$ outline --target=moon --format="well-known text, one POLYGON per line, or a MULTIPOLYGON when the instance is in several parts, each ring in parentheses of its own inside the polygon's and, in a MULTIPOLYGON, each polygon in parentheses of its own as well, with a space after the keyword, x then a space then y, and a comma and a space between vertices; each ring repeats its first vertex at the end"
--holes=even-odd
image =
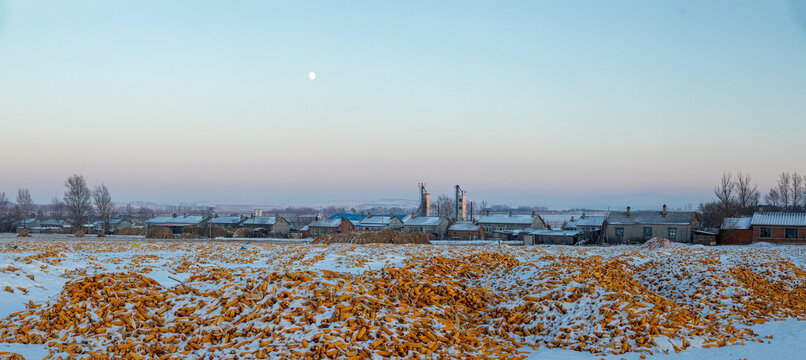
POLYGON ((308 76, 310 80, 314 80, 316 78, 316 74, 313 72, 309 72, 308 76))

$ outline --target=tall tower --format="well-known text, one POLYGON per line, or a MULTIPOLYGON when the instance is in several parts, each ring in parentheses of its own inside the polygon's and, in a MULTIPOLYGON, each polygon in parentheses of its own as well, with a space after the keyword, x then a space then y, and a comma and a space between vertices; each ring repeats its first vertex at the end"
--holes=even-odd
POLYGON ((467 201, 465 191, 461 189, 459 185, 455 185, 455 203, 456 207, 455 212, 455 216, 457 221, 463 221, 466 219, 467 211, 467 201))
POLYGON ((424 183, 418 183, 420 194, 420 202, 419 207, 416 213, 417 216, 430 216, 431 196, 427 191, 424 183))

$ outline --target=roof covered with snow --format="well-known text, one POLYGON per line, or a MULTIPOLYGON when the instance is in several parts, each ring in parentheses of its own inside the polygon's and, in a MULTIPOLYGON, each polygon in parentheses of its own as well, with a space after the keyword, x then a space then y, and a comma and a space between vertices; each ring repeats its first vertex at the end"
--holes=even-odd
POLYGON ((440 217, 428 216, 420 216, 418 217, 413 217, 408 219, 404 224, 406 226, 439 226, 445 219, 440 217))
POLYGON ((243 221, 245 217, 239 216, 220 216, 212 219, 210 221, 211 224, 239 224, 243 221))
POLYGON ((146 220, 146 223, 151 225, 170 224, 177 224, 196 225, 201 223, 205 221, 205 216, 157 216, 150 219, 146 220))
POLYGON ((632 211, 628 217, 627 212, 615 211, 610 213, 607 219, 608 224, 613 225, 637 225, 641 224, 660 225, 664 224, 675 225, 687 225, 692 223, 696 216, 696 213, 692 211, 670 211, 664 216, 662 211, 632 211))
POLYGON ((765 213, 760 213, 756 212, 753 216, 751 222, 752 225, 788 226, 806 226, 806 213, 783 212, 765 213))
POLYGON ((564 224, 575 220, 580 218, 582 214, 578 214, 539 214, 540 218, 547 224, 558 227, 564 224))
POLYGON ((721 227, 721 229, 742 230, 750 229, 752 217, 740 217, 738 218, 725 218, 721 227))
POLYGON ((521 232, 538 236, 577 236, 583 232, 580 230, 557 230, 535 229, 528 229, 520 231, 521 232))
POLYGON ((335 228, 339 226, 342 222, 342 218, 338 218, 334 219, 324 219, 315 221, 309 224, 309 227, 318 227, 335 228))
POLYGON ((373 215, 368 217, 367 217, 360 221, 357 225, 365 227, 368 226, 386 226, 390 225, 393 221, 400 221, 400 219, 395 216, 383 215, 373 215))
POLYGON ((531 225, 537 218, 537 216, 525 215, 494 214, 489 215, 485 215, 480 218, 479 223, 484 224, 516 224, 531 225))
POLYGON ((458 222, 454 224, 449 227, 449 230, 458 231, 477 231, 480 229, 480 225, 474 223, 469 221, 465 221, 463 222, 458 222))
POLYGON ((243 224, 246 225, 274 225, 277 221, 278 218, 273 216, 271 217, 265 216, 267 217, 261 216, 257 217, 253 217, 246 220, 243 224))
POLYGON ((605 221, 607 217, 603 215, 597 215, 595 216, 585 216, 578 219, 574 222, 577 227, 587 226, 588 227, 601 227, 605 221))

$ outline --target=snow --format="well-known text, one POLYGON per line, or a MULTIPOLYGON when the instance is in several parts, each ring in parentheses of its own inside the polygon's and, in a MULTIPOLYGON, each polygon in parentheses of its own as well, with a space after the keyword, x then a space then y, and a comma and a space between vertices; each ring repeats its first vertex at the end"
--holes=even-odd
MULTIPOLYGON (((630 272, 629 280, 644 287, 643 293, 651 292, 702 314, 725 314, 738 304, 733 296, 746 295, 741 283, 730 275, 734 268, 743 267, 756 274, 768 274, 768 279, 802 279, 788 284, 794 287, 803 286, 802 278, 806 257, 806 246, 768 245, 713 247, 679 245, 670 249, 649 250, 633 246, 592 247, 555 246, 502 246, 498 244, 516 245, 521 242, 475 241, 433 241, 431 245, 310 245, 308 239, 216 239, 212 241, 153 241, 138 237, 76 238, 60 235, 34 234, 33 238, 19 239, 10 234, 0 234, 0 320, 26 308, 26 303, 44 304, 57 298, 67 282, 79 280, 88 275, 107 273, 138 273, 154 280, 164 288, 174 287, 209 269, 219 268, 236 270, 244 273, 245 278, 269 271, 331 271, 358 276, 366 272, 404 265, 415 258, 457 258, 487 253, 510 255, 522 263, 502 273, 493 268, 477 280, 462 280, 472 286, 474 281, 498 294, 519 294, 532 297, 549 295, 564 299, 590 286, 590 295, 571 301, 558 301, 559 308, 543 308, 535 314, 551 329, 547 339, 561 328, 569 328, 601 318, 600 310, 610 305, 623 307, 602 284, 590 279, 579 278, 581 271, 555 266, 560 261, 578 261, 581 267, 597 262, 622 264, 619 268, 630 272), (14 292, 2 291, 9 286, 14 292), (711 304, 707 300, 720 300, 711 304)), ((680 340, 658 336, 651 352, 629 352, 622 354, 598 354, 549 347, 533 336, 525 342, 537 340, 538 348, 524 347, 529 359, 640 359, 641 354, 650 359, 714 359, 761 358, 798 359, 806 352, 806 321, 800 321, 794 315, 748 327, 758 335, 730 346, 706 348, 696 336, 689 336, 691 346, 677 354, 672 345, 681 346, 680 340)), ((51 352, 47 345, 29 345, 0 342, 0 352, 17 352, 32 360, 42 358, 51 352)), ((526 302, 516 296, 508 296, 497 305, 500 310, 514 312, 526 302)), ((303 307, 301 299, 287 303, 290 308, 303 307)), ((304 335, 300 331, 289 338, 298 341, 304 335)), ((329 310, 316 316, 329 317, 334 314, 329 310)), ((175 308, 189 303, 178 301, 175 308)), ((593 329, 578 332, 590 335, 593 329)), ((736 321, 735 326, 742 326, 743 321, 736 321)), ((637 307, 636 312, 650 309, 637 307)))

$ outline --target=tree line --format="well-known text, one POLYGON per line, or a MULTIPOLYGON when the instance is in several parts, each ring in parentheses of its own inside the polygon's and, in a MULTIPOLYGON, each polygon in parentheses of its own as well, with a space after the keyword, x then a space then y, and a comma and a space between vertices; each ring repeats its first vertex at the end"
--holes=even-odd
MULTIPOLYGON (((751 175, 740 172, 735 175, 726 171, 722 176, 719 184, 714 187, 715 200, 699 204, 699 210, 702 215, 701 222, 706 227, 719 227, 726 217, 735 217, 750 216, 757 211, 762 200, 757 184, 754 184, 751 175)), ((767 193, 764 197, 765 211, 789 211, 794 212, 806 210, 806 177, 794 172, 784 172, 779 175, 777 182, 767 193)))
MULTIPOLYGON (((67 219, 73 224, 75 229, 79 229, 88 220, 91 215, 96 214, 104 223, 104 231, 108 233, 110 220, 115 214, 115 210, 109 190, 105 184, 96 185, 91 191, 83 175, 74 174, 65 181, 65 191, 62 198, 54 197, 51 204, 52 217, 59 219, 67 219)), ((17 190, 16 203, 12 205, 4 191, 0 193, 0 220, 7 221, 22 221, 23 228, 28 227, 24 220, 34 216, 34 204, 30 192, 27 188, 17 190)))

